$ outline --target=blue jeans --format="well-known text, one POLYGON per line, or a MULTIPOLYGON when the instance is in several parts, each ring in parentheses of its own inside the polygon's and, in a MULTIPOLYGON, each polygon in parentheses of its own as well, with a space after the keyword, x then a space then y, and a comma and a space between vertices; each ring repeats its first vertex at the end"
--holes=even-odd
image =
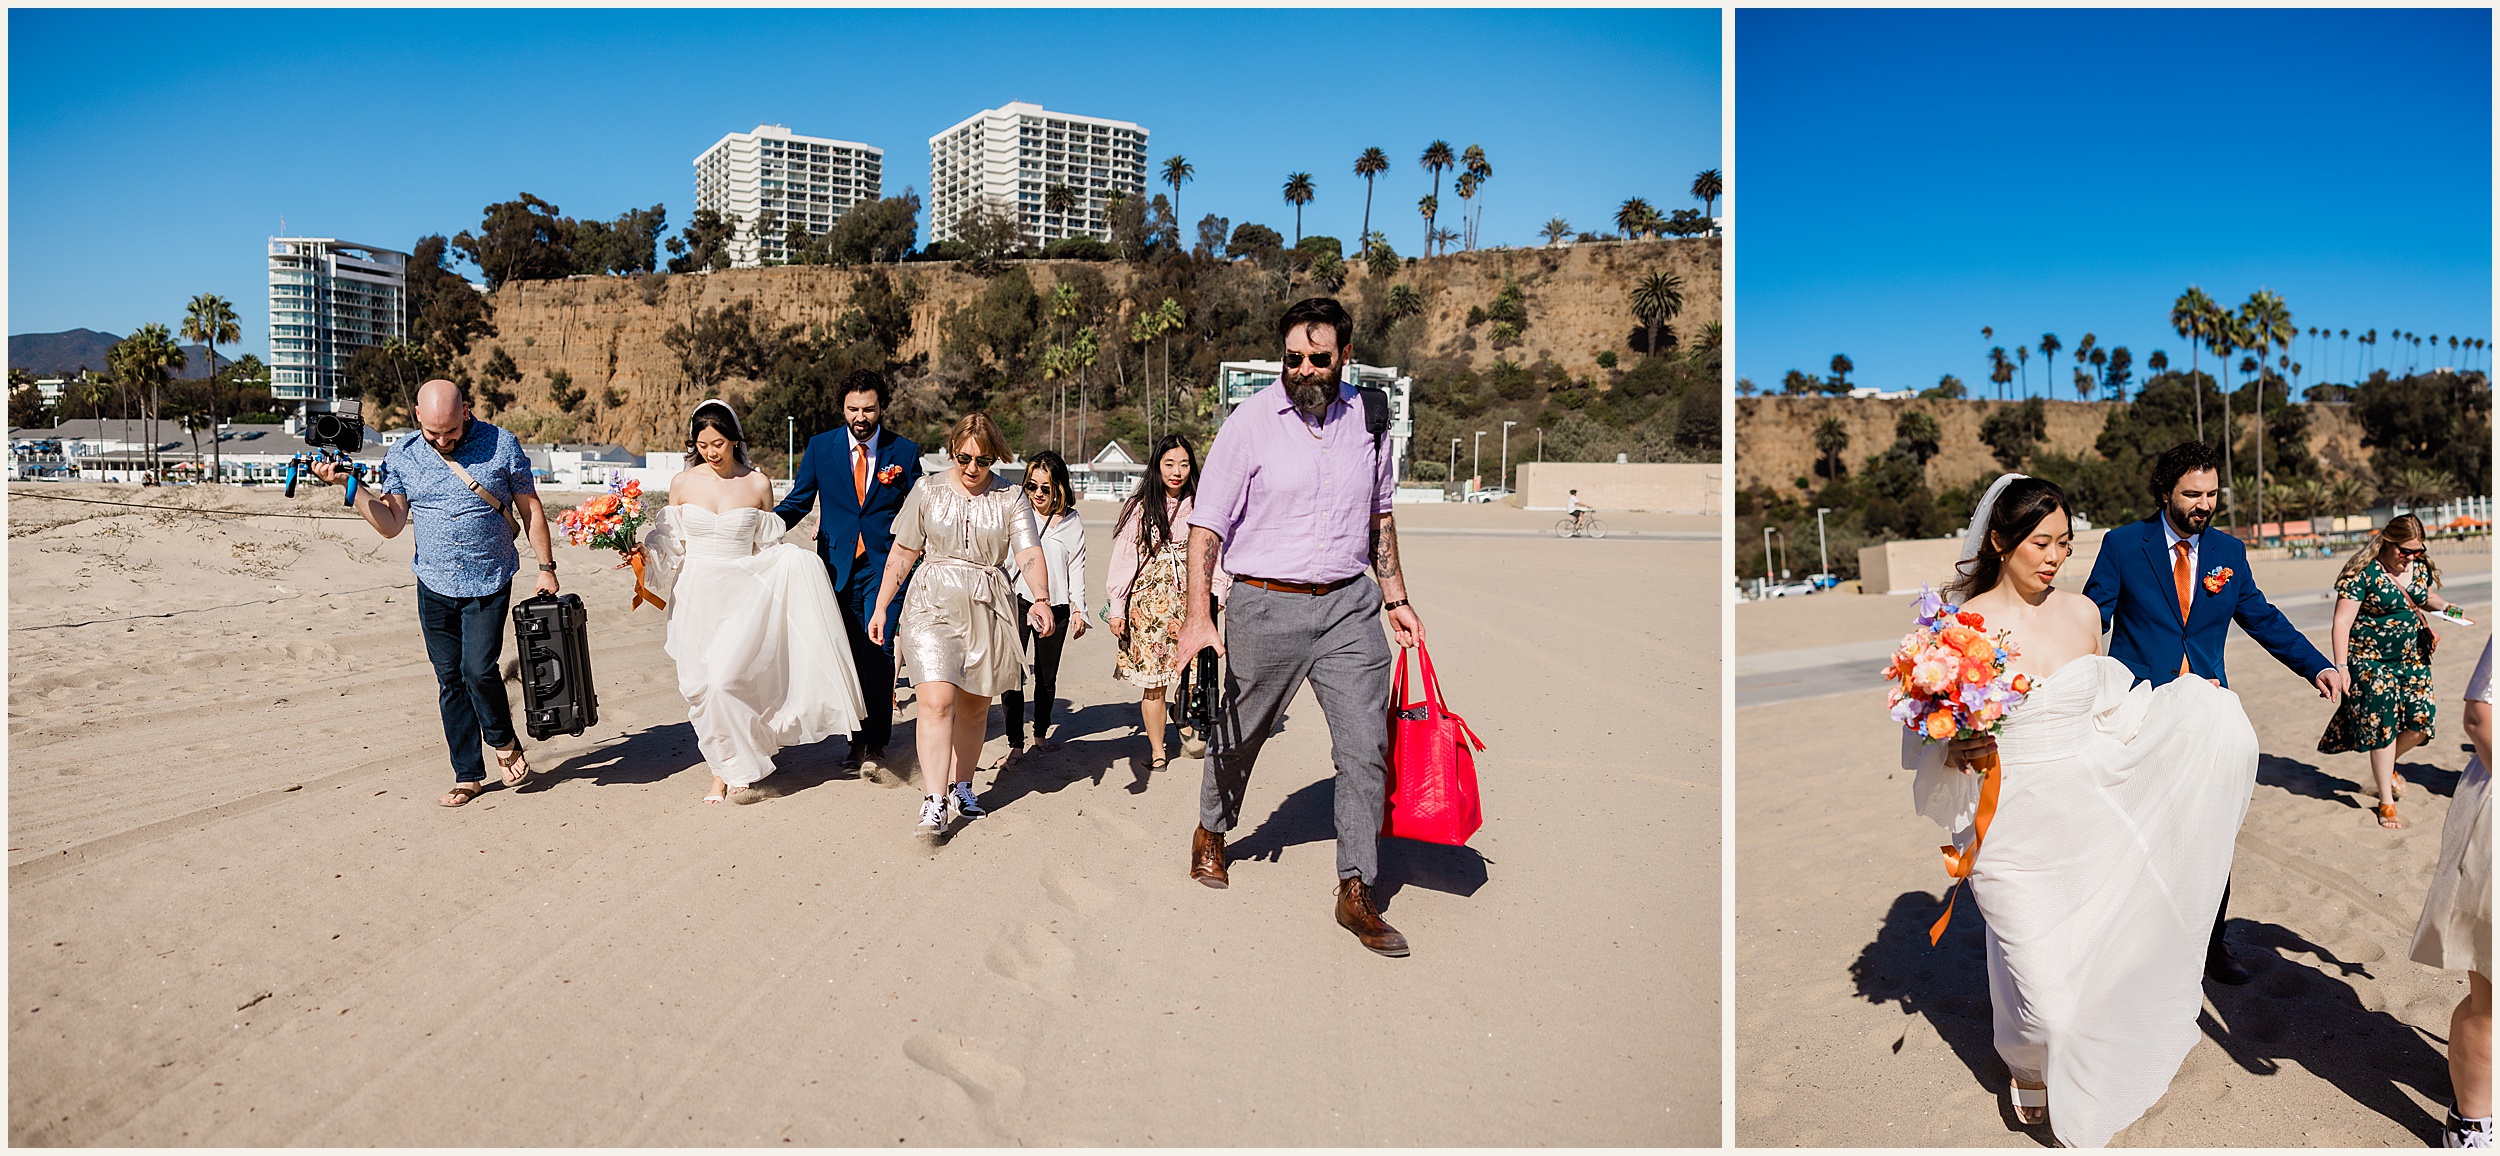
POLYGON ((438 593, 418 582, 419 621, 438 681, 440 711, 457 783, 482 783, 486 776, 481 744, 501 750, 517 746, 508 698, 499 666, 510 600, 509 588, 481 597, 454 597, 438 593))

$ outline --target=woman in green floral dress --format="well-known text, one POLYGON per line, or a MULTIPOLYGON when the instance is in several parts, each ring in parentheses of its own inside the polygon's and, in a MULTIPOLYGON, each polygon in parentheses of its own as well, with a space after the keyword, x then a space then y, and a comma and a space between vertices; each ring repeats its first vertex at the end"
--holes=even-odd
POLYGON ((2404 828, 2394 809, 2403 785, 2395 760, 2434 737, 2435 708, 2429 662, 2436 639, 2422 614, 2451 609, 2435 591, 2440 577, 2426 555, 2426 542, 2420 520, 2409 513, 2395 518, 2350 559, 2338 577, 2331 640, 2336 663, 2350 675, 2350 687, 2318 743, 2320 753, 2367 752, 2378 798, 2376 813, 2382 828, 2404 828))

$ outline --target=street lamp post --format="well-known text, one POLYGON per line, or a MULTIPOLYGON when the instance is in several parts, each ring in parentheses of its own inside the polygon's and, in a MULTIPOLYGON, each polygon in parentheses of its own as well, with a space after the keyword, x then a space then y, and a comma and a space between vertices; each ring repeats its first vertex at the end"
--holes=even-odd
POLYGON ((1775 577, 1772 562, 1773 557, 1771 535, 1778 531, 1778 527, 1767 525, 1764 528, 1765 547, 1766 587, 1775 583, 1775 577))
POLYGON ((1830 508, 1818 508, 1817 513, 1818 543, 1818 552, 1821 564, 1817 577, 1829 575, 1827 538, 1824 523, 1824 516, 1830 512, 1830 508))
POLYGON ((1471 449, 1471 478, 1480 479, 1481 439, 1486 431, 1474 431, 1474 437, 1471 449))
POLYGON ((795 479, 795 416, 785 416, 786 425, 785 438, 785 468, 793 482, 795 479))
POLYGON ((1455 456, 1456 450, 1464 439, 1453 437, 1450 442, 1449 458, 1446 473, 1446 482, 1453 487, 1457 487, 1457 480, 1455 476, 1455 456))
POLYGON ((1542 464, 1542 429, 1540 425, 1536 430, 1538 436, 1537 449, 1537 463, 1542 464))
POLYGON ((1507 439, 1508 429, 1519 422, 1512 420, 1506 420, 1501 423, 1501 443, 1502 477, 1501 488, 1507 491, 1511 488, 1507 472, 1507 439))

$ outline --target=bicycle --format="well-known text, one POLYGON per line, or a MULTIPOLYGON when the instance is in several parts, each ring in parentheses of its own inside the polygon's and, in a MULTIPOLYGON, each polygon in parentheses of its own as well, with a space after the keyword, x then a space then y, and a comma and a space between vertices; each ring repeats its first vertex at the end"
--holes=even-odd
POLYGON ((1569 517, 1562 518, 1555 524, 1554 533, 1557 538, 1589 537, 1602 539, 1607 533, 1606 524, 1592 516, 1577 521, 1569 517))

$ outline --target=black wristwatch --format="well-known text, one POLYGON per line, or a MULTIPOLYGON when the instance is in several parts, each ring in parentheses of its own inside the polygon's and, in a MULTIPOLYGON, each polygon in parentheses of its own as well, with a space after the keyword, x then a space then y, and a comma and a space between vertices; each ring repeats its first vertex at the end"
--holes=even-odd
POLYGON ((537 564, 539 571, 547 573, 555 573, 557 569, 557 565, 551 562, 537 564))
POLYGON ((1383 612, 1393 611, 1400 608, 1406 607, 1410 604, 1408 599, 1403 598, 1385 603, 1382 608, 1383 612))

